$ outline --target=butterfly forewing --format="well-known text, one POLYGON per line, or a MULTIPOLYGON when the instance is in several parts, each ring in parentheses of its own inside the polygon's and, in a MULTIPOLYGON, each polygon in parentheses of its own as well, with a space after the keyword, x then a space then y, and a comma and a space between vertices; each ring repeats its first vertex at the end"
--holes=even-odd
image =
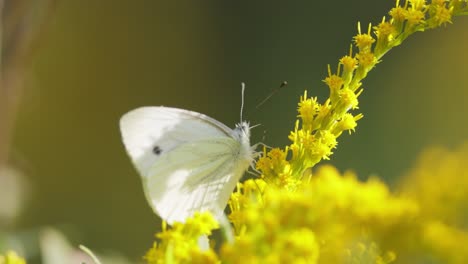
POLYGON ((129 112, 122 117, 120 124, 123 141, 129 155, 142 176, 146 176, 150 167, 161 157, 179 145, 196 141, 202 139, 213 137, 225 137, 229 136, 229 128, 213 119, 201 114, 194 112, 175 108, 161 107, 142 107, 129 112))

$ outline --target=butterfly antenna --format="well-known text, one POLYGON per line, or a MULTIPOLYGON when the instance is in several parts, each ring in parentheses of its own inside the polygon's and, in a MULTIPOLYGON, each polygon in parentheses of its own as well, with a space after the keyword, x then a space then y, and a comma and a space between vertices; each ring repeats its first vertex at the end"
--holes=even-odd
POLYGON ((262 105, 266 102, 275 94, 282 88, 288 85, 287 81, 283 81, 278 88, 274 89, 269 95, 256 106, 257 109, 259 109, 261 105, 262 105))
POLYGON ((241 82, 241 97, 242 95, 241 102, 240 117, 240 122, 244 121, 243 120, 243 115, 242 117, 243 112, 244 102, 244 97, 245 83, 243 82, 241 82))

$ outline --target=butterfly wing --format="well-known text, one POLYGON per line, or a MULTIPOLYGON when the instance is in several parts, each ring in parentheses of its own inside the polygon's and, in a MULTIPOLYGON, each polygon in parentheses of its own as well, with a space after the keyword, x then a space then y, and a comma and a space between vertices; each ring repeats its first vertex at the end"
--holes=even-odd
POLYGON ((129 155, 142 177, 146 196, 150 204, 157 214, 170 223, 174 221, 183 221, 194 212, 209 210, 215 213, 224 208, 231 192, 249 164, 243 161, 240 167, 240 160, 238 155, 241 143, 233 138, 233 131, 221 123, 209 117, 198 113, 180 109, 163 107, 144 107, 132 111, 123 116, 120 123, 123 141, 129 155))
POLYGON ((212 137, 229 137, 232 130, 221 123, 205 115, 198 113, 181 109, 164 107, 141 107, 125 114, 120 121, 120 126, 123 142, 130 157, 141 175, 144 177, 148 177, 149 168, 162 156, 178 146, 190 142, 212 137))
POLYGON ((196 211, 211 211, 215 216, 222 212, 233 189, 247 167, 239 169, 239 161, 236 155, 240 143, 228 137, 223 138, 211 138, 181 145, 165 155, 150 169, 150 177, 144 179, 145 192, 148 200, 158 214, 169 223, 176 221, 182 222, 196 211))

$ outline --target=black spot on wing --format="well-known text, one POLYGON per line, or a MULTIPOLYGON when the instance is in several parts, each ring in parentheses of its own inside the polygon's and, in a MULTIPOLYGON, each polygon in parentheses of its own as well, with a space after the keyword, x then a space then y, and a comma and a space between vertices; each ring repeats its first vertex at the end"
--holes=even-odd
POLYGON ((152 150, 152 152, 156 155, 160 155, 162 153, 162 149, 158 146, 154 146, 152 150))

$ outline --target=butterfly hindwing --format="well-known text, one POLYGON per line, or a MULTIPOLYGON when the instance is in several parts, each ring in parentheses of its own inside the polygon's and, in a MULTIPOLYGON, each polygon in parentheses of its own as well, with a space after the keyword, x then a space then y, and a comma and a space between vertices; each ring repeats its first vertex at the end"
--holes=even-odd
MULTIPOLYGON (((236 184, 252 160, 250 145, 248 139, 248 130, 233 130, 221 123, 205 115, 182 109, 163 107, 142 107, 129 112, 121 118, 120 124, 123 141, 128 153, 137 169, 142 176, 145 193, 149 203, 155 212, 168 222, 183 221, 197 211, 210 211, 216 214, 223 210, 236 184)), ((244 129, 249 129, 243 122, 244 129)))
POLYGON ((182 145, 174 149, 156 162, 150 170, 150 174, 144 181, 145 192, 150 203, 157 214, 170 223, 174 221, 182 221, 197 211, 204 211, 208 210, 213 212, 222 211, 236 183, 240 178, 243 171, 238 172, 234 169, 237 165, 238 160, 233 158, 239 147, 239 143, 231 138, 223 138, 208 139, 182 145))

